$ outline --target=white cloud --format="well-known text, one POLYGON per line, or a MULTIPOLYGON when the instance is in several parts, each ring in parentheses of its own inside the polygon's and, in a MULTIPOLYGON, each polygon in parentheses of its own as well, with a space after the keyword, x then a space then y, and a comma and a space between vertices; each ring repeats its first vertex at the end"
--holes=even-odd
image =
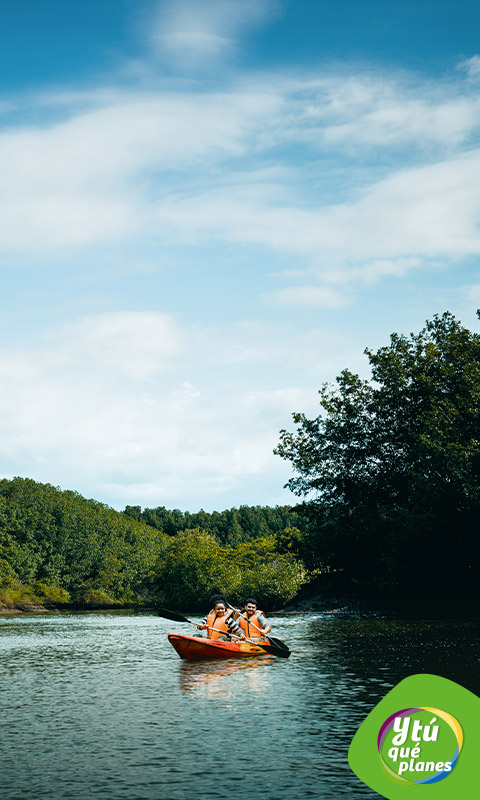
POLYGON ((480 121, 480 100, 475 92, 462 81, 456 83, 426 82, 420 85, 412 77, 366 73, 357 75, 328 75, 304 82, 302 91, 300 86, 291 85, 291 100, 297 104, 297 113, 292 125, 293 135, 300 135, 319 146, 341 146, 353 153, 365 150, 365 146, 381 148, 382 150, 404 148, 412 145, 420 152, 428 152, 432 146, 442 146, 449 150, 465 141, 478 128, 480 121))
POLYGON ((480 55, 475 55, 469 59, 465 60, 461 62, 460 67, 466 71, 468 78, 473 80, 477 80, 480 75, 480 55))
MULTIPOLYGON (((274 252, 304 259, 300 266, 327 283, 372 282, 382 275, 399 274, 429 264, 479 253, 479 153, 468 142, 480 124, 480 102, 467 80, 423 83, 394 76, 325 74, 316 78, 257 76, 254 81, 200 94, 177 89, 139 92, 108 88, 90 94, 61 92, 37 96, 39 114, 54 114, 37 127, 12 126, 0 135, 0 164, 3 192, 0 202, 0 258, 11 260, 18 253, 36 259, 60 253, 67 267, 69 254, 86 245, 151 241, 164 248, 187 243, 193 245, 223 241, 267 248, 274 252), (387 153, 387 163, 378 163, 379 147, 387 153)), ((232 22, 223 5, 213 3, 203 18, 212 30, 225 30, 272 11, 270 4, 233 4, 232 22)), ((172 31, 184 12, 188 5, 170 5, 172 31)), ((338 302, 318 285, 315 302, 338 302)), ((291 290, 280 290, 277 300, 292 298, 291 290)))
POLYGON ((332 124, 325 127, 324 138, 327 143, 338 145, 340 143, 347 144, 352 149, 358 150, 359 146, 366 144, 384 149, 393 146, 404 146, 410 141, 420 148, 426 150, 435 142, 451 147, 465 140, 479 126, 480 108, 480 99, 462 98, 435 103, 425 102, 425 99, 404 100, 396 97, 388 105, 382 97, 382 102, 358 115, 354 120, 350 111, 349 120, 336 125, 332 124))
MULTIPOLYGON (((3 190, 0 206, 0 238, 3 249, 26 249, 75 247, 93 242, 131 238, 146 229, 152 231, 151 207, 152 177, 195 169, 200 164, 203 171, 208 169, 209 162, 217 163, 225 157, 242 157, 260 120, 275 112, 279 102, 278 97, 254 93, 239 93, 228 95, 214 93, 206 96, 165 94, 161 97, 130 97, 127 93, 121 102, 77 114, 67 121, 55 123, 42 129, 16 129, 0 134, 0 162, 3 190)), ((162 196, 165 190, 161 176, 159 182, 154 184, 154 194, 162 196)))
MULTIPOLYGON (((265 502, 265 485, 276 481, 279 490, 288 477, 289 468, 272 454, 280 429, 289 424, 292 411, 315 404, 318 375, 334 375, 338 365, 332 355, 332 336, 325 333, 293 334, 289 328, 249 325, 181 329, 171 316, 159 313, 122 311, 83 318, 75 323, 51 330, 43 340, 24 348, 4 347, 0 354, 0 458, 9 475, 19 474, 56 484, 122 506, 128 503, 177 505, 184 508, 198 498, 198 505, 214 507, 246 501, 241 488, 248 480, 257 483, 253 501, 265 502), (307 377, 305 389, 298 386, 299 373, 307 377)), ((352 344, 344 340, 345 350, 352 344)))
MULTIPOLYGON (((419 258, 400 258, 394 259, 376 259, 359 267, 346 270, 345 278, 350 280, 358 278, 362 282, 367 285, 373 284, 381 278, 385 276, 392 276, 401 277, 413 270, 425 267, 425 261, 419 258)), ((439 266, 438 262, 430 261, 428 266, 433 267, 439 266)))
POLYGON ((474 284, 466 288, 466 292, 468 297, 468 299, 470 306, 475 305, 480 308, 480 283, 478 284, 474 284))
POLYGON ((193 0, 173 0, 173 2, 162 2, 150 36, 154 47, 159 55, 164 55, 177 66, 196 69, 206 66, 211 66, 211 62, 232 52, 238 44, 238 36, 246 29, 262 23, 280 10, 280 3, 276 0, 204 0, 200 3, 193 0))
POLYGON ((89 316, 63 328, 62 344, 53 348, 60 365, 76 364, 79 372, 94 371, 102 374, 114 373, 138 380, 150 379, 165 371, 182 349, 181 335, 175 322, 169 315, 156 312, 141 312, 121 311, 89 316))
POLYGON ((318 271, 333 281, 337 270, 342 281, 344 265, 356 267, 353 273, 362 278, 362 263, 368 261, 366 277, 372 276, 372 259, 377 265, 377 273, 381 272, 381 263, 396 262, 400 271, 441 257, 454 259, 480 253, 480 150, 474 150, 457 158, 431 165, 399 170, 390 176, 367 187, 354 201, 317 207, 302 208, 278 203, 258 186, 252 189, 246 199, 243 189, 234 185, 191 198, 170 198, 158 208, 158 221, 171 231, 173 227, 199 236, 221 237, 230 241, 260 244, 276 250, 310 257, 316 262, 318 271))

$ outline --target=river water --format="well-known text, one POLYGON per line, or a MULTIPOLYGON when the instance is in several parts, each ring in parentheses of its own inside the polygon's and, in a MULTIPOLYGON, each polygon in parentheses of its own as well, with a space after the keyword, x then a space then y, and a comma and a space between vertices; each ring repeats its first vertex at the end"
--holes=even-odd
POLYGON ((4 800, 149 800, 293 800, 379 797, 356 778, 347 765, 347 750, 357 728, 376 703, 401 679, 418 671, 444 675, 480 695, 480 624, 472 621, 398 621, 316 613, 273 617, 274 633, 292 647, 289 660, 269 656, 241 660, 186 662, 180 659, 168 642, 166 632, 189 633, 194 629, 146 613, 117 612, 106 613, 0 616, 0 797, 4 800))

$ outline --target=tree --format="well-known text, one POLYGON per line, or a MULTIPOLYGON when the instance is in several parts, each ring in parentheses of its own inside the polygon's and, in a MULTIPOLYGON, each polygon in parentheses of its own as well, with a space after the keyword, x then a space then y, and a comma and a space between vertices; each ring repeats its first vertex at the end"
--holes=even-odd
POLYGON ((453 587, 473 590, 477 572, 478 536, 480 513, 480 335, 467 330, 448 312, 429 320, 419 334, 407 336, 392 334, 389 345, 376 351, 365 350, 372 369, 372 380, 367 382, 345 369, 337 379, 336 387, 324 386, 320 391, 321 414, 312 421, 299 412, 293 415, 298 430, 292 434, 283 429, 276 453, 291 462, 297 474, 287 484, 295 494, 307 498, 306 510, 315 523, 312 544, 317 563, 345 572, 364 591, 374 578, 375 591, 392 596, 401 589, 413 566, 419 564, 453 587))
POLYGON ((268 610, 280 607, 295 595, 306 579, 306 572, 303 563, 291 553, 278 553, 276 537, 270 536, 239 544, 235 547, 222 546, 214 536, 197 528, 192 530, 183 531, 170 539, 160 556, 152 575, 152 590, 160 603, 169 607, 190 610, 207 610, 210 596, 218 592, 226 595, 230 601, 240 603, 249 595, 255 595, 268 610))
POLYGON ((293 598, 306 581, 306 571, 303 562, 291 553, 278 551, 278 542, 276 536, 267 536, 243 543, 232 549, 231 557, 239 572, 240 580, 236 586, 232 586, 233 593, 239 601, 244 601, 249 595, 257 598, 267 609, 277 609, 293 598))
POLYGON ((214 536, 197 528, 180 532, 177 536, 172 537, 159 558, 152 576, 153 591, 163 603, 171 608, 182 608, 192 610, 207 608, 210 596, 214 592, 228 593, 232 582, 231 574, 234 567, 225 551, 214 536))

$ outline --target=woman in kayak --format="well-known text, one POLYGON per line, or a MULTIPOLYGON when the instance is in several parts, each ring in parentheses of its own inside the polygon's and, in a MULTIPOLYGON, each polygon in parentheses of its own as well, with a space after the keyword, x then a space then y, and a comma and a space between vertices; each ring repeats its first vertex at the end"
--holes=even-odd
POLYGON ((229 634, 233 634, 241 639, 245 639, 245 635, 243 631, 235 621, 233 609, 227 611, 225 602, 219 599, 215 601, 212 611, 203 618, 200 629, 207 629, 207 637, 213 639, 230 639, 229 634))
POLYGON ((238 616, 238 623, 244 634, 247 638, 261 638, 266 636, 272 630, 268 624, 263 612, 257 609, 257 601, 253 598, 247 598, 242 616, 238 616))

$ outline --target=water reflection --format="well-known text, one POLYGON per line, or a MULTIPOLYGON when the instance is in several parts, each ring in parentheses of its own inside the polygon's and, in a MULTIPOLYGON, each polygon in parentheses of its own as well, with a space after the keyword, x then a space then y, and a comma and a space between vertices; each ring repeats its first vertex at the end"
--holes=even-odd
POLYGON ((457 682, 476 694, 480 692, 480 671, 478 657, 480 642, 478 620, 408 620, 386 619, 357 619, 347 618, 328 621, 317 617, 308 621, 304 637, 305 644, 322 653, 337 675, 365 691, 363 699, 374 703, 403 678, 416 673, 433 673, 457 682))
POLYGON ((257 670, 265 670, 274 659, 273 655, 262 657, 208 661, 181 661, 179 665, 179 684, 183 693, 188 693, 204 689, 207 686, 233 676, 237 678, 247 679, 248 690, 253 693, 261 690, 260 672, 257 670))

